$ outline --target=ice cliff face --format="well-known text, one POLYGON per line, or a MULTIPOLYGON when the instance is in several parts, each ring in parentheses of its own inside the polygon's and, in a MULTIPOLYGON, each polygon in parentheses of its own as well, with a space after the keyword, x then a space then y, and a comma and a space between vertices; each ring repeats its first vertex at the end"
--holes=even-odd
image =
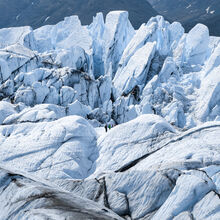
POLYGON ((196 25, 188 34, 184 34, 184 29, 178 21, 171 24, 159 16, 150 19, 147 24, 143 24, 138 30, 134 30, 128 18, 128 13, 123 11, 115 11, 108 14, 105 21, 101 13, 97 14, 90 26, 82 26, 77 16, 69 17, 55 25, 42 27, 35 30, 27 27, 0 29, 0 157, 1 161, 0 190, 1 210, 0 219, 47 218, 58 219, 62 218, 83 219, 117 219, 121 217, 137 219, 219 219, 220 207, 219 195, 220 191, 220 100, 220 38, 210 37, 208 28, 201 24, 196 25), (104 125, 118 125, 105 134, 104 125), (73 196, 77 198, 73 203, 73 196), (49 182, 42 183, 43 179, 49 182), (94 209, 96 203, 100 204, 94 209))

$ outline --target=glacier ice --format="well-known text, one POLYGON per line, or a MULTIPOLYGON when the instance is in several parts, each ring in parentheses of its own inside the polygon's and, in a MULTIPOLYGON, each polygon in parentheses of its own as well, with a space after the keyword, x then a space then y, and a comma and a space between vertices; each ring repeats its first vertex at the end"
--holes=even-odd
POLYGON ((42 179, 37 179, 32 176, 26 176, 26 174, 20 171, 11 169, 1 168, 0 173, 0 178, 1 186, 0 184, 1 197, 0 201, 1 215, 1 219, 72 219, 70 218, 79 219, 86 219, 111 220, 116 219, 120 220, 124 218, 122 218, 113 212, 102 205, 100 205, 87 199, 81 198, 66 191, 59 188, 53 184, 42 179))
POLYGON ((122 71, 116 73, 115 77, 114 78, 113 83, 116 89, 116 97, 118 96, 125 95, 129 94, 136 86, 140 86, 145 83, 147 79, 148 73, 150 67, 151 61, 155 53, 155 44, 153 43, 147 43, 146 45, 136 51, 136 52, 131 58, 128 63, 122 71))
POLYGON ((220 38, 211 36, 207 27, 199 23, 187 34, 181 24, 177 22, 171 24, 161 16, 155 16, 135 31, 130 22, 128 13, 124 11, 109 12, 105 20, 102 13, 96 14, 91 25, 83 26, 77 16, 68 17, 57 24, 44 26, 34 30, 30 27, 21 27, 0 29, 0 206, 1 210, 0 219, 15 219, 40 218, 63 219, 72 216, 76 219, 161 219, 219 219, 220 165, 220 38))
POLYGON ((104 50, 104 57, 105 69, 105 73, 108 73, 110 68, 112 77, 114 77, 115 73, 116 73, 119 61, 124 49, 125 49, 127 45, 132 38, 135 32, 128 18, 128 12, 123 11, 119 12, 114 12, 114 11, 107 14, 106 19, 105 27, 103 36, 105 45, 104 50))
POLYGON ((198 24, 187 34, 186 38, 185 55, 184 54, 185 60, 183 60, 189 64, 203 64, 204 61, 206 57, 206 53, 208 48, 209 42, 209 32, 208 28, 204 25, 200 24, 198 24))
MULTIPOLYGON (((19 124, 5 125, 1 127, 1 163, 4 164, 16 166, 17 169, 21 169, 30 172, 39 173, 39 175, 48 180, 63 179, 71 177, 77 179, 81 179, 87 177, 95 159, 97 157, 96 148, 96 132, 86 120, 78 116, 74 116, 64 117, 58 120, 47 122, 42 120, 41 115, 36 115, 37 111, 32 110, 20 117, 19 124), (44 121, 43 122, 36 123, 37 121, 44 121), (23 123, 25 119, 27 123, 23 123)), ((53 116, 49 112, 47 115, 48 118, 53 116)), ((46 116, 47 112, 40 112, 46 116)))

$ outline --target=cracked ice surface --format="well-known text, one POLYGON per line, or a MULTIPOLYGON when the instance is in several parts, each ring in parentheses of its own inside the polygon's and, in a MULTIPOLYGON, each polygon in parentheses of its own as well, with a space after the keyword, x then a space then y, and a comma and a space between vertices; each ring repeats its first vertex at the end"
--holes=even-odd
POLYGON ((34 30, 29 27, 6 28, 0 30, 0 204, 0 219, 64 219, 68 218, 79 219, 167 219, 220 219, 220 122, 220 38, 209 36, 208 27, 198 23, 189 33, 185 33, 181 24, 177 22, 171 24, 160 16, 152 18, 137 30, 132 27, 127 12, 115 11, 109 13, 104 21, 102 13, 98 13, 89 26, 83 26, 77 16, 69 17, 55 25, 47 25, 34 30), (104 125, 111 125, 112 129, 106 133, 104 125))

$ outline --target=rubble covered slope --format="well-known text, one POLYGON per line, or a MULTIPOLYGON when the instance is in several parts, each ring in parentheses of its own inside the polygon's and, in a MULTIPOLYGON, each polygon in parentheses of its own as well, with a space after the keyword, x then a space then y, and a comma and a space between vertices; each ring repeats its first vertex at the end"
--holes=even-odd
POLYGON ((0 174, 0 219, 150 219, 220 219, 220 48, 220 38, 211 36, 207 27, 198 23, 187 35, 178 21, 171 24, 159 16, 152 18, 135 31, 131 24, 126 11, 111 11, 104 20, 102 13, 98 13, 89 26, 83 26, 77 16, 68 17, 57 24, 44 26, 34 30, 28 26, 0 29, 0 174), (113 128, 105 132, 105 125, 113 128))

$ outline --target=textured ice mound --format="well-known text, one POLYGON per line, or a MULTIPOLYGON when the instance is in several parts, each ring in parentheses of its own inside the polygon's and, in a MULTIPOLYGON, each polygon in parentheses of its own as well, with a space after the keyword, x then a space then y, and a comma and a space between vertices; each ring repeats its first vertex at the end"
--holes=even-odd
POLYGON ((123 11, 115 11, 109 13, 104 21, 102 13, 98 13, 90 26, 83 26, 77 16, 69 17, 55 25, 49 25, 33 30, 29 27, 23 27, 0 29, 0 211, 0 219, 70 219, 155 219, 220 219, 220 202, 219 198, 220 188, 220 59, 220 38, 209 36, 208 27, 198 23, 189 33, 185 33, 181 24, 177 22, 171 24, 161 16, 152 18, 137 30, 133 28, 128 18, 128 13, 123 11))

